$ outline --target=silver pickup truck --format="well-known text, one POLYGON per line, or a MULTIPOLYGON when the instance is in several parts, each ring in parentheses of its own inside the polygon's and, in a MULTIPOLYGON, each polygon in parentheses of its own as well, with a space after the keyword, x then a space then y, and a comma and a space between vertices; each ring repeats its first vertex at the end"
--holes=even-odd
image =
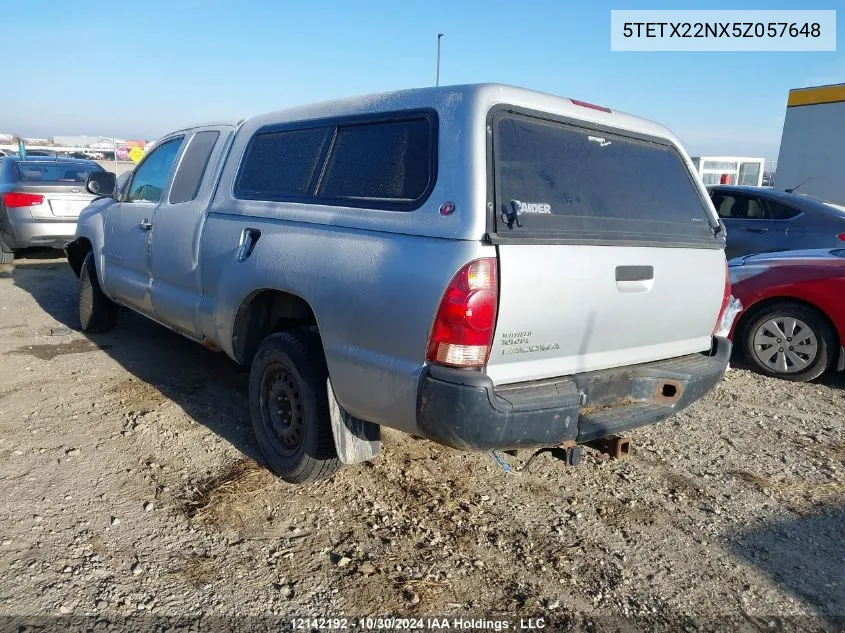
POLYGON ((114 328, 121 304, 250 367, 249 404, 256 437, 268 465, 286 481, 302 483, 330 475, 341 465, 375 457, 383 425, 459 449, 501 451, 552 446, 574 463, 579 446, 666 418, 706 394, 722 378, 730 353, 730 290, 724 253, 724 230, 688 157, 675 137, 661 125, 588 103, 495 84, 411 90, 298 107, 241 121, 185 128, 160 139, 118 193, 113 173, 92 173, 86 186, 101 197, 80 214, 75 240, 66 246, 67 259, 78 277, 82 331, 101 332, 114 328))

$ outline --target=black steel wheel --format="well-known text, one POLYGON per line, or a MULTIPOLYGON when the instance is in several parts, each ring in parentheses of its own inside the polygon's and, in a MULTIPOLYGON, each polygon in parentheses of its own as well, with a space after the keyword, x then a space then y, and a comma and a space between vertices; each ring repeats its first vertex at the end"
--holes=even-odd
POLYGON ((262 420, 269 429, 281 452, 293 455, 299 448, 303 439, 303 397, 296 380, 288 369, 280 363, 275 363, 266 367, 262 376, 260 401, 262 420))
POLYGON ((327 371, 319 338, 309 331, 280 332, 267 337, 260 345, 251 365, 249 390, 251 420, 258 444, 269 467, 284 480, 293 483, 308 483, 331 476, 341 465, 336 452, 331 426, 326 387, 327 371))

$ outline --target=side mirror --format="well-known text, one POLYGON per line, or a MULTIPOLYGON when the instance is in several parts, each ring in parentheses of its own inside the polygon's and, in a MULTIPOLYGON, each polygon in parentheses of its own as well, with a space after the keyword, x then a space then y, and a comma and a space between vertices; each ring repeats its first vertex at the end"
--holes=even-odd
POLYGON ((93 195, 110 197, 114 195, 116 190, 116 174, 106 171, 99 171, 97 172, 91 172, 88 176, 86 182, 86 190, 93 195))

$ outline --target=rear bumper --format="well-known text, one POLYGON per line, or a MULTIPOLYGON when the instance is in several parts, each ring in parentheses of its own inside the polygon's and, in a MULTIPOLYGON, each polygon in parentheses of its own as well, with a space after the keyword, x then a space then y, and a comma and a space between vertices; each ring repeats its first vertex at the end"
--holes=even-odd
POLYGON ((24 248, 32 246, 48 246, 56 248, 62 248, 64 244, 73 239, 75 235, 77 223, 75 218, 33 218, 26 208, 14 209, 8 209, 0 227, 0 233, 2 233, 3 240, 10 248, 24 248))
POLYGON ((418 405, 418 426, 421 435, 436 442, 463 450, 501 450, 559 445, 568 442, 583 443, 660 421, 688 406, 708 393, 722 378, 729 362, 732 344, 726 338, 715 338, 710 355, 700 354, 543 381, 503 386, 495 390, 489 377, 482 373, 429 366, 421 380, 418 405))

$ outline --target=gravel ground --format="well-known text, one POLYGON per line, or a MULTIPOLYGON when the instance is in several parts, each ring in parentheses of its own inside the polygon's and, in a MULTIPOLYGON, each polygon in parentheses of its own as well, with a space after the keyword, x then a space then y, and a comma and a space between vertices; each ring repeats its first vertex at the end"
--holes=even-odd
MULTIPOLYGON (((226 359, 126 311, 114 333, 88 338, 77 332, 75 277, 54 251, 35 251, 0 271, 0 629, 18 631, 24 622, 36 629, 75 622, 91 627, 135 628, 187 621, 203 630, 236 618, 241 630, 272 617, 392 614, 418 618, 437 616, 509 621, 510 629, 542 619, 547 630, 831 630, 845 628, 845 456, 843 375, 812 384, 793 384, 734 369, 711 395, 672 419, 634 433, 634 456, 620 462, 587 450, 580 466, 570 469, 544 454, 521 476, 506 475, 484 454, 465 454, 387 430, 382 454, 372 463, 345 469, 329 481, 306 487, 288 486, 263 469, 250 429, 246 401, 247 372, 226 359)), ((473 630, 494 628, 475 621, 473 630)))

